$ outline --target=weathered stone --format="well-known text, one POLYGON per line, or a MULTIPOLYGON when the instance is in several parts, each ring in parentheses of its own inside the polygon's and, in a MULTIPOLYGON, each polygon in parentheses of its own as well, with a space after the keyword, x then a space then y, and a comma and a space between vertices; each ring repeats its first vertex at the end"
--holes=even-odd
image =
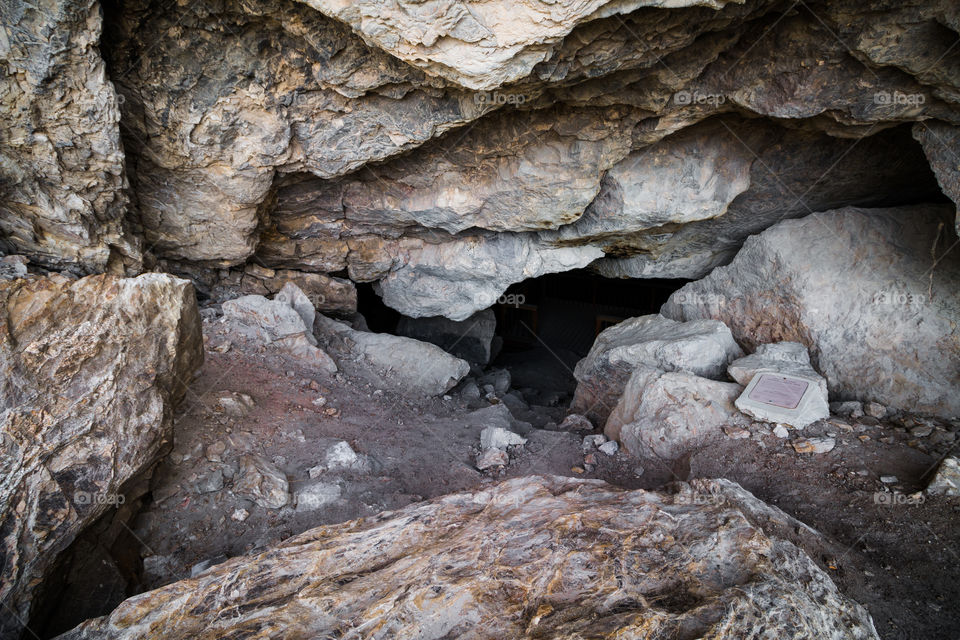
POLYGON ((921 143, 927 159, 944 194, 951 198, 957 207, 958 211, 955 220, 955 231, 960 237, 960 159, 958 159, 956 150, 960 139, 960 127, 937 121, 927 121, 913 125, 913 135, 921 143))
POLYGON ((273 509, 278 509, 286 505, 289 501, 289 485, 285 475, 270 462, 262 457, 253 455, 244 455, 241 459, 239 474, 234 484, 233 489, 236 494, 248 498, 264 508, 273 509))
POLYGON ((490 426, 484 429, 480 435, 480 445, 482 450, 495 449, 506 450, 512 446, 523 445, 528 441, 518 434, 503 428, 490 426))
POLYGON ((571 409, 599 423, 604 423, 620 397, 633 370, 641 364, 667 371, 684 371, 710 378, 721 377, 730 361, 742 355, 728 328, 718 321, 679 323, 659 315, 648 315, 627 320, 605 330, 598 336, 588 355, 577 364, 574 373, 578 383, 571 409))
POLYGON ((797 453, 807 453, 820 454, 827 453, 833 450, 836 444, 835 439, 830 437, 812 437, 795 441, 791 444, 797 453))
POLYGON ((3 112, 0 139, 0 249, 12 247, 48 268, 70 268, 80 272, 133 269, 140 267, 140 243, 130 231, 126 219, 127 196, 123 145, 120 140, 118 99, 97 48, 102 24, 100 5, 94 0, 58 0, 39 7, 27 1, 13 0, 2 7, 3 37, 0 46, 0 108, 3 112))
POLYGON ((933 478, 927 487, 926 492, 929 495, 937 495, 960 496, 960 460, 955 457, 946 457, 942 461, 933 478))
POLYGON ((941 222, 954 214, 951 208, 929 205, 884 209, 843 209, 783 222, 748 240, 734 262, 675 293, 661 311, 666 316, 680 320, 711 318, 725 322, 739 342, 750 348, 765 342, 794 341, 809 345, 814 366, 826 377, 831 395, 841 399, 874 400, 924 413, 949 417, 960 413, 960 395, 955 393, 954 374, 960 363, 960 304, 956 294, 960 280, 960 260, 956 253, 946 254, 950 241, 939 232, 941 222), (710 305, 705 298, 721 297, 724 303, 710 305), (933 266, 931 252, 942 258, 933 266))
POLYGON ((63 636, 64 640, 228 637, 252 628, 267 636, 325 637, 359 624, 371 625, 389 637, 576 638, 589 635, 651 637, 748 637, 769 634, 786 639, 866 640, 878 637, 867 611, 841 594, 829 577, 801 549, 780 537, 801 529, 812 535, 816 533, 727 480, 697 480, 674 487, 675 494, 620 490, 599 481, 524 476, 480 491, 448 495, 385 515, 312 529, 260 554, 232 558, 196 578, 174 583, 125 601, 111 615, 86 622, 63 636), (190 615, 182 615, 185 601, 191 602, 190 615), (503 584, 517 586, 508 593, 503 584))
POLYGON ((366 456, 362 456, 356 453, 346 441, 338 441, 326 449, 319 464, 309 469, 308 474, 311 479, 319 477, 323 474, 329 472, 351 471, 356 472, 365 472, 369 470, 370 464, 366 456))
POLYGON ((509 456, 505 450, 496 448, 489 448, 487 449, 482 449, 478 454, 476 458, 476 468, 481 471, 492 468, 499 467, 503 467, 509 465, 509 456))
POLYGON ((875 402, 869 402, 863 405, 863 410, 865 414, 871 417, 879 419, 883 418, 886 415, 887 411, 886 407, 882 404, 875 402))
POLYGON ((737 384, 715 381, 685 373, 667 373, 656 370, 649 376, 639 369, 632 378, 617 408, 618 421, 608 423, 605 433, 610 439, 617 439, 627 452, 638 457, 651 457, 672 460, 698 449, 721 435, 721 427, 738 422, 738 414, 734 403, 742 388, 737 384), (637 383, 642 377, 644 384, 637 383), (633 420, 626 423, 627 416, 633 420))
POLYGON ((200 322, 194 291, 188 281, 161 274, 148 274, 129 279, 97 275, 73 281, 59 276, 0 281, 0 442, 0 545, 0 637, 13 637, 29 622, 34 591, 42 584, 57 557, 87 525, 124 500, 123 492, 156 461, 172 437, 172 408, 181 398, 203 358, 200 322))
POLYGON ((449 320, 443 317, 423 318, 401 318, 396 330, 398 334, 434 344, 448 352, 469 362, 484 365, 490 361, 492 354, 491 348, 496 328, 496 318, 492 310, 487 309, 458 322, 449 320))
POLYGON ((561 423, 557 426, 557 430, 581 433, 587 433, 592 432, 595 428, 592 422, 584 416, 576 413, 571 413, 565 417, 561 423))
POLYGON ((269 345, 273 345, 327 373, 336 373, 337 365, 330 356, 317 346, 317 341, 313 334, 315 311, 309 299, 291 282, 287 282, 282 290, 271 300, 259 295, 249 295, 224 302, 222 306, 225 318, 234 322, 252 337, 269 345))
POLYGON ((390 386, 411 393, 436 396, 446 393, 468 374, 470 368, 468 363, 447 353, 434 345, 405 337, 358 331, 345 324, 322 315, 316 315, 317 334, 328 350, 336 356, 342 366, 345 362, 361 363, 361 372, 375 379, 378 385, 390 386))
POLYGON ((313 511, 324 507, 337 501, 343 492, 339 484, 333 483, 320 482, 308 485, 297 491, 295 496, 296 502, 296 511, 300 512, 313 511))

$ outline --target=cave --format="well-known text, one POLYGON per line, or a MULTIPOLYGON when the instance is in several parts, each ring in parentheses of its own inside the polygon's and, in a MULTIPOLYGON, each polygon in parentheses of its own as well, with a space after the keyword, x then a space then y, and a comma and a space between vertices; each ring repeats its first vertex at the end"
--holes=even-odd
POLYGON ((960 557, 960 20, 954 3, 833 0, 640 0, 630 2, 230 0, 175 3, 152 0, 12 0, 0 7, 0 550, 0 639, 437 638, 957 638, 960 557))

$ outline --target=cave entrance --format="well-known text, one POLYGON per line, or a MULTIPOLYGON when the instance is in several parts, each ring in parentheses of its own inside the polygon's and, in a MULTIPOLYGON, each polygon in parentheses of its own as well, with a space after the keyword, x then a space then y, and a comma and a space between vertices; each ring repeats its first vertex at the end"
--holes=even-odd
POLYGON ((676 279, 609 279, 584 269, 538 277, 512 285, 493 307, 497 317, 496 335, 502 340, 501 348, 491 365, 510 370, 514 386, 572 392, 576 384, 572 372, 577 362, 587 355, 599 332, 632 317, 657 313, 670 295, 689 281, 676 279))

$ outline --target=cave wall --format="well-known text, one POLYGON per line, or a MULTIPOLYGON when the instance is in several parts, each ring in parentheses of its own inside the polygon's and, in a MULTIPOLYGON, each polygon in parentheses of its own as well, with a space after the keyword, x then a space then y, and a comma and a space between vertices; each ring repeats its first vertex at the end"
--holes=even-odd
POLYGON ((191 276, 209 289, 238 281, 248 268, 324 274, 341 287, 371 281, 388 305, 410 316, 468 317, 524 278, 587 267, 609 277, 699 278, 731 260, 746 238, 784 219, 848 205, 887 206, 960 197, 953 131, 960 122, 960 11, 952 2, 695 2, 540 3, 464 2, 442 4, 226 1, 203 0, 171 9, 159 1, 95 2, 49 0, 40 7, 21 1, 4 4, 3 23, 16 26, 0 45, 4 110, 0 244, 46 267, 85 271, 161 269, 191 276))

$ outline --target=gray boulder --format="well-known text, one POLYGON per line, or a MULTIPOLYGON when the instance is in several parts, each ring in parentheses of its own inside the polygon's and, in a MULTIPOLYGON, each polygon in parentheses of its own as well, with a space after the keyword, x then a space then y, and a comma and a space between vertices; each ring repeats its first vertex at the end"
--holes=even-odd
POLYGON ((604 423, 620 397, 633 370, 642 365, 666 371, 683 371, 708 378, 718 378, 724 375, 727 364, 744 354, 723 322, 712 321, 678 322, 659 315, 649 315, 629 319, 605 330, 598 336, 588 355, 577 364, 574 373, 578 383, 571 407, 572 411, 586 416, 596 423, 604 423))
POLYGON ((637 457, 651 457, 672 460, 703 446, 715 437, 722 435, 722 426, 750 422, 737 411, 734 403, 742 389, 738 384, 714 381, 687 373, 667 372, 646 368, 634 372, 605 432, 609 438, 618 440, 628 452, 637 457))
POLYGON ((347 362, 359 365, 358 372, 371 378, 380 386, 388 386, 406 393, 435 396, 446 393, 469 373, 470 367, 467 362, 451 355, 435 345, 400 336, 358 331, 346 324, 318 314, 316 318, 317 335, 327 350, 334 354, 342 365, 347 362))
POLYGON ((952 224, 954 211, 950 206, 923 205, 884 209, 846 208, 782 222, 749 239, 733 262, 673 294, 661 313, 676 320, 715 319, 727 324, 739 342, 749 348, 766 342, 793 341, 809 345, 812 363, 826 377, 830 395, 839 400, 877 401, 886 405, 944 417, 960 415, 960 395, 955 392, 960 361, 960 254, 946 252, 953 240, 943 234, 941 224, 952 224), (943 258, 933 265, 931 252, 943 258))

